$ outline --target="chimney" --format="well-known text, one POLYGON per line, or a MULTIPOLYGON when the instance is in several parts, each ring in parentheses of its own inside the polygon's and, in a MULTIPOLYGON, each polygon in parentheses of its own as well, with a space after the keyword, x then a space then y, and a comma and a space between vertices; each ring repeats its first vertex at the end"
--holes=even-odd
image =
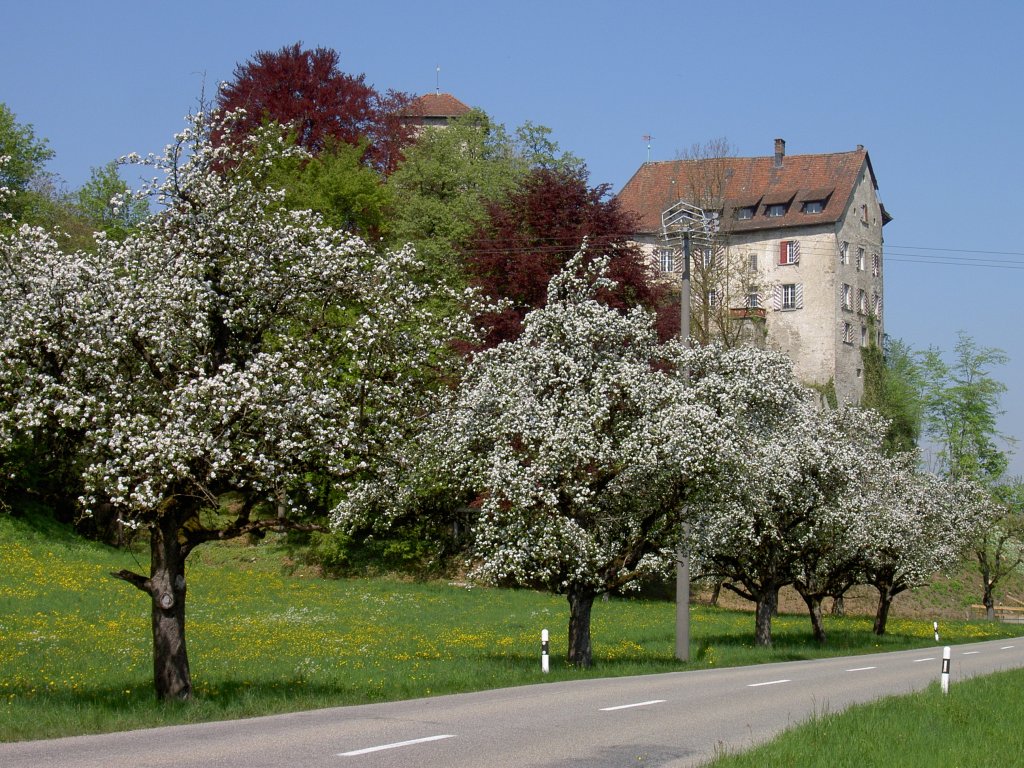
POLYGON ((783 158, 785 154, 785 140, 781 138, 775 138, 775 145, 774 166, 777 168, 781 168, 783 164, 783 158))

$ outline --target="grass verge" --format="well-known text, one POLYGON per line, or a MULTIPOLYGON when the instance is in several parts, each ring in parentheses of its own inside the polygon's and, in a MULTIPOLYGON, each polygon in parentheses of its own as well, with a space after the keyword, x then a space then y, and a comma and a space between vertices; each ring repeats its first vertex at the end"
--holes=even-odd
POLYGON ((1024 682, 1024 670, 1012 670, 988 676, 955 683, 946 697, 941 694, 937 683, 922 691, 853 707, 842 713, 819 715, 789 730, 770 742, 739 754, 724 756, 708 764, 707 768, 769 768, 795 766, 806 768, 915 768, 1001 767, 1020 765, 1024 749, 1024 731, 1020 727, 1024 712, 1024 699, 1019 695, 1024 682))
MULTIPOLYGON (((188 705, 161 705, 153 700, 149 605, 143 594, 108 574, 124 567, 146 572, 141 556, 83 541, 58 528, 0 514, 0 740, 9 741, 221 719, 587 677, 627 675, 874 652, 934 645, 930 621, 893 618, 885 638, 874 637, 869 617, 825 618, 830 641, 823 649, 814 644, 805 615, 780 615, 774 623, 774 648, 754 648, 752 614, 694 606, 691 619, 692 661, 684 665, 674 659, 674 604, 658 601, 614 599, 595 605, 592 626, 595 668, 585 672, 565 666, 567 611, 565 598, 524 590, 502 590, 381 578, 332 581, 283 575, 284 549, 268 542, 256 547, 221 545, 198 549, 190 560, 187 634, 196 697, 188 705), (540 675, 540 632, 551 630, 551 674, 540 675)), ((1024 626, 946 621, 944 644, 1018 635, 1024 626)))

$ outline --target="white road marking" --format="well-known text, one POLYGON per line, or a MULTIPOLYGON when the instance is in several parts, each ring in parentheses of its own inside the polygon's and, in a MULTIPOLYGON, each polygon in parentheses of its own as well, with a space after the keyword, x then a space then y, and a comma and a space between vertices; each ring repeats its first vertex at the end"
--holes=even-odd
POLYGON ((873 670, 878 667, 872 666, 867 666, 865 667, 855 668, 845 670, 848 672, 855 672, 873 670))
POLYGON ((750 684, 746 687, 757 687, 787 683, 792 681, 788 679, 781 679, 779 680, 764 682, 760 683, 750 684))
POLYGON ((609 707, 600 709, 599 711, 606 711, 604 712, 621 710, 631 708, 647 706, 661 703, 665 703, 665 700, 653 700, 637 703, 624 705, 609 707))
POLYGON ((935 659, 938 657, 925 657, 927 658, 915 659, 912 663, 917 663, 936 660, 935 659))
POLYGON ((439 735, 428 737, 389 744, 341 753, 337 756, 356 756, 413 745, 447 739, 454 738, 454 735, 439 735))
POLYGON ((964 652, 963 655, 974 655, 980 653, 979 651, 971 651, 967 652, 964 652))
POLYGON ((1015 647, 1014 645, 1007 645, 1009 646, 1004 646, 1000 648, 1000 650, 1004 650, 1011 649, 1015 647))

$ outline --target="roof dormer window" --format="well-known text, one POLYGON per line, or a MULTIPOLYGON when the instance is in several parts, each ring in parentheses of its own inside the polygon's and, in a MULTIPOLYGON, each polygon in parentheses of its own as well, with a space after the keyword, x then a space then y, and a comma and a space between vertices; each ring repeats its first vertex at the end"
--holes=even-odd
POLYGON ((783 203, 777 203, 775 204, 770 204, 766 206, 765 215, 768 217, 783 217, 786 213, 787 205, 783 203))
POLYGON ((737 209, 736 216, 738 220, 749 220, 753 218, 754 214, 754 206, 747 206, 745 207, 741 207, 737 209))
POLYGON ((818 214, 822 212, 824 208, 824 200, 807 200, 803 205, 802 212, 806 214, 818 214))

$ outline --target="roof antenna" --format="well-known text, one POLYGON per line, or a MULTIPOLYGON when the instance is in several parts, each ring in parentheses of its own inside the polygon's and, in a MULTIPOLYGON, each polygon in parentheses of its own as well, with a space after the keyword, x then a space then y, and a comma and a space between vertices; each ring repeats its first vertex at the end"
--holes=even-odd
POLYGON ((440 65, 436 65, 436 95, 440 95, 439 79, 441 70, 440 65))
POLYGON ((646 143, 647 141, 647 163, 651 163, 651 141, 655 138, 648 134, 641 136, 646 143))

